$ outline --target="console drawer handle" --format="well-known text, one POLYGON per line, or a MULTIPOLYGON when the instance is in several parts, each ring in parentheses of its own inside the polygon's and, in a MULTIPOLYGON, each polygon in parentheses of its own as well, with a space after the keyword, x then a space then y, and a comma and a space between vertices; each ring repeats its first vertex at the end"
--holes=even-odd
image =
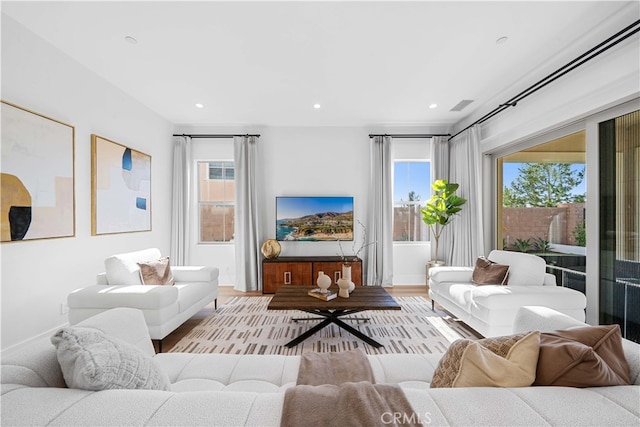
POLYGON ((290 285, 291 283, 291 272, 284 272, 284 284, 286 285, 290 285))

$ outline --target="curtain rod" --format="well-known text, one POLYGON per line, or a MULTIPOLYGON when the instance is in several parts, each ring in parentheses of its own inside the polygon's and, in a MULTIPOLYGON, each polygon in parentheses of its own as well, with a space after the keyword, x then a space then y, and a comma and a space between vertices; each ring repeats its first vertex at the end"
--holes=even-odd
POLYGON ((260 137, 260 135, 258 134, 174 134, 171 136, 187 136, 193 138, 209 138, 213 139, 218 138, 232 138, 237 136, 254 137, 260 137))
POLYGON ((386 136, 394 138, 431 138, 437 136, 450 136, 450 134, 369 134, 370 139, 371 138, 377 136, 386 136))
POLYGON ((515 107, 518 102, 539 90, 583 64, 640 31, 640 20, 636 20, 635 22, 625 28, 558 69, 553 72, 507 101, 503 103, 471 124, 449 138, 449 142, 458 135, 476 125, 484 122, 510 107, 515 107))

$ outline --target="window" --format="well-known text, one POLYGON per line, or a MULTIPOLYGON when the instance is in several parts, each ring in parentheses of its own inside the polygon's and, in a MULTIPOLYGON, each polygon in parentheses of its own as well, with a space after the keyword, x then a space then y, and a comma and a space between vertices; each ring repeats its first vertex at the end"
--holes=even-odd
POLYGON ((199 216, 199 243, 229 242, 233 241, 234 233, 235 187, 235 169, 232 161, 211 161, 209 162, 198 162, 198 194, 199 216))
POLYGON ((234 167, 232 162, 208 162, 209 176, 209 180, 234 180, 234 167))
POLYGON ((430 197, 430 161, 413 161, 395 160, 394 165, 394 184, 393 188, 394 208, 393 242, 425 242, 429 240, 429 234, 427 226, 422 220, 421 209, 430 197))
POLYGON ((555 275, 558 285, 586 293, 586 186, 586 131, 578 131, 498 158, 498 214, 497 244, 499 249, 533 253, 543 258, 548 265, 547 270, 555 275))
POLYGON ((502 182, 498 210, 501 226, 498 230, 499 239, 498 246, 503 249, 543 254, 567 252, 581 254, 584 252, 576 247, 585 247, 585 204, 586 200, 585 161, 585 131, 580 131, 500 158, 498 162, 500 177, 502 182))

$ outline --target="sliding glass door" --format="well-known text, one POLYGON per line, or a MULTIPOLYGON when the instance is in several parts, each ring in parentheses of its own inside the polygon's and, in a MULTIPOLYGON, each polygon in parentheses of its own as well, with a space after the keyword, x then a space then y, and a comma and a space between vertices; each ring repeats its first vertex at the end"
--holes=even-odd
POLYGON ((532 253, 546 259, 548 271, 556 275, 558 285, 568 287, 586 293, 586 222, 585 218, 586 194, 586 182, 585 131, 581 130, 501 157, 497 161, 498 170, 497 245, 499 249, 532 253))
POLYGON ((599 221, 599 259, 600 263, 599 292, 599 323, 604 324, 618 323, 621 327, 623 336, 640 343, 640 111, 635 111, 600 123, 598 127, 599 141, 600 190, 599 201, 600 212, 599 221))

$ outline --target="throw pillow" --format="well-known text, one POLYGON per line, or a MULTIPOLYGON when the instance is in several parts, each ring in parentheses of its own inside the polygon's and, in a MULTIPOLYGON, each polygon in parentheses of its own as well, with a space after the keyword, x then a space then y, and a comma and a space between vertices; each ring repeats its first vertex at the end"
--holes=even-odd
POLYGON ((476 341, 462 339, 454 342, 441 359, 434 373, 431 384, 431 388, 458 387, 521 387, 530 386, 535 379, 538 356, 540 331, 535 331, 526 333, 501 337, 489 338, 476 341))
POLYGON ((140 275, 143 285, 174 285, 174 279, 171 271, 169 257, 165 257, 157 260, 137 263, 140 269, 140 275))
POLYGON ((621 334, 619 325, 603 325, 582 327, 545 333, 541 333, 540 350, 536 378, 534 385, 542 385, 580 387, 626 385, 630 384, 629 367, 623 351, 621 334))
POLYGON ((476 260, 476 261, 472 276, 472 283, 476 285, 506 285, 508 280, 509 266, 496 263, 482 256, 476 260))
POLYGON ((66 383, 69 388, 73 388, 94 391, 112 389, 131 389, 170 390, 170 384, 168 376, 159 368, 156 361, 146 355, 138 348, 114 337, 110 337, 98 329, 81 327, 66 327, 61 329, 50 338, 56 349, 57 357, 66 383))

